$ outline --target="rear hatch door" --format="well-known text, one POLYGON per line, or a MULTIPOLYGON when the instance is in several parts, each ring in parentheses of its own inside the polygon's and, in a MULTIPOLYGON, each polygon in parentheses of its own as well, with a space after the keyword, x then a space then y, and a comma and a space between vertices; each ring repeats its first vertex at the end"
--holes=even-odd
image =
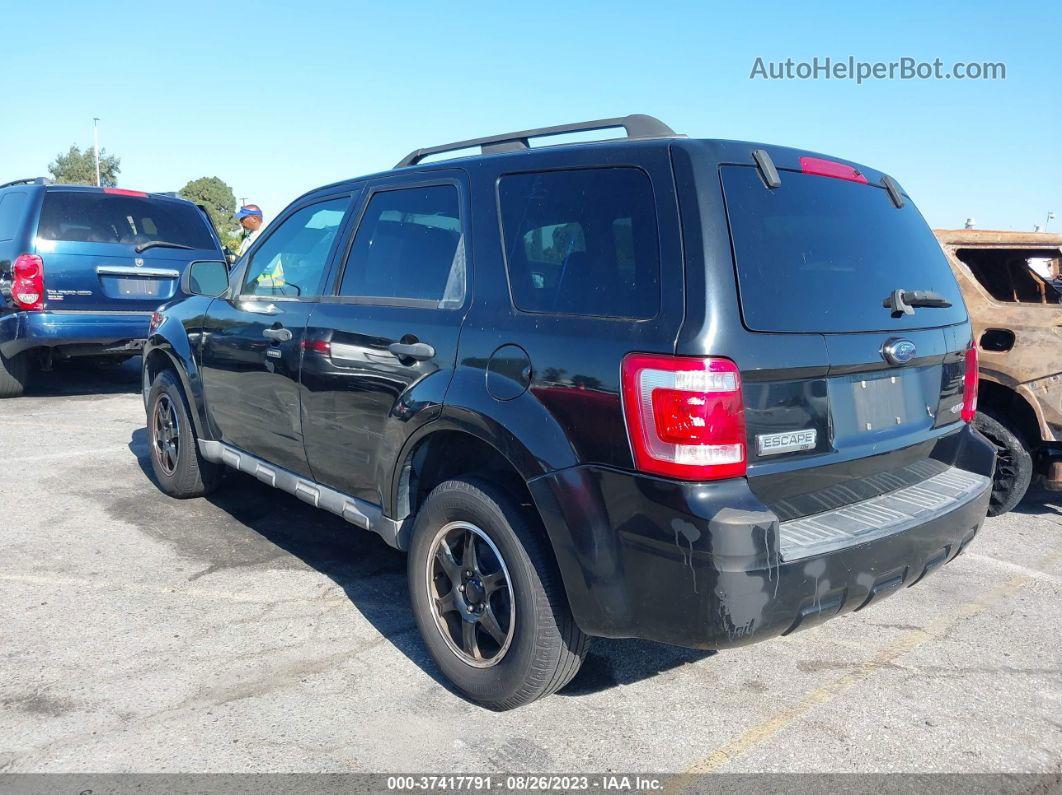
POLYGON ((742 318, 751 339, 785 347, 795 337, 820 340, 825 369, 809 369, 810 362, 790 361, 765 372, 744 372, 750 487, 785 521, 840 508, 947 474, 955 454, 940 440, 959 425, 963 394, 964 355, 971 334, 961 294, 937 241, 909 198, 897 208, 885 188, 869 183, 850 167, 837 169, 850 179, 780 169, 781 185, 768 188, 755 167, 723 166, 721 176, 731 232, 742 318), (924 293, 909 310, 883 305, 896 291, 924 293))
POLYGON ((51 189, 45 194, 34 246, 44 263, 46 309, 53 311, 150 311, 174 295, 186 264, 197 259, 221 259, 221 249, 203 211, 189 202, 136 192, 117 190, 51 189))

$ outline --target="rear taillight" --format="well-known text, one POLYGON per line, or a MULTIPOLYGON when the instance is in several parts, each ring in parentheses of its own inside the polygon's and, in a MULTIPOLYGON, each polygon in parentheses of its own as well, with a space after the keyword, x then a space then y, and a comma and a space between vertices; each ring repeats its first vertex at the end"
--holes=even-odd
POLYGON ((966 422, 972 422, 976 414, 979 373, 977 349, 972 345, 965 351, 965 366, 963 392, 963 400, 961 412, 961 419, 966 422))
POLYGON ((307 340, 305 339, 299 344, 303 351, 307 351, 319 354, 325 356, 331 356, 331 346, 329 341, 320 339, 313 339, 307 340))
POLYGON ((746 472, 746 436, 740 374, 734 362, 719 358, 700 358, 630 353, 623 361, 621 370, 624 412, 636 467, 641 471, 689 480, 716 479, 743 476, 746 472))
POLYGON ((147 192, 126 189, 114 188, 104 188, 104 193, 112 195, 117 195, 135 197, 146 197, 148 196, 147 192))
POLYGON ((13 277, 11 296, 16 306, 22 309, 31 310, 38 310, 43 308, 44 300, 44 264, 42 258, 36 255, 28 254, 23 254, 16 259, 12 267, 13 277))

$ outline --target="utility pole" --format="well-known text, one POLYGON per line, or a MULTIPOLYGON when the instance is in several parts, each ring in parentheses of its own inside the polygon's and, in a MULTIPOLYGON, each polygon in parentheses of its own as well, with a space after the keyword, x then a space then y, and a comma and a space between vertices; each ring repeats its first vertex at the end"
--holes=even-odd
POLYGON ((100 163, 99 137, 98 130, 98 125, 99 117, 93 117, 94 127, 94 148, 95 160, 96 182, 97 187, 101 186, 100 163))

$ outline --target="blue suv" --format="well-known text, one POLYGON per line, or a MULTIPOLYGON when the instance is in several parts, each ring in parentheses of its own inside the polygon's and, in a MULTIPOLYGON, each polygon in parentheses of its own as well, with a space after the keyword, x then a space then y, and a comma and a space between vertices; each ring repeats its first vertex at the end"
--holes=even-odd
POLYGON ((20 395, 34 366, 49 366, 53 358, 104 357, 120 360, 138 354, 146 338, 152 310, 173 297, 182 272, 190 261, 223 257, 221 243, 203 208, 172 195, 118 189, 53 185, 39 178, 0 184, 0 398, 20 395))

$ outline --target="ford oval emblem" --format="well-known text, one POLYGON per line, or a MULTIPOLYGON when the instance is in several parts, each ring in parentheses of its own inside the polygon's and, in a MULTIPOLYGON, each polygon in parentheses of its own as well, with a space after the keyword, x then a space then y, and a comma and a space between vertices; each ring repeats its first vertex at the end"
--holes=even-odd
POLYGON ((904 365, 910 362, 916 356, 916 346, 912 341, 902 338, 895 338, 887 341, 882 348, 881 352, 885 360, 892 365, 904 365))
POLYGON ((138 268, 143 266, 144 264, 144 259, 140 258, 134 258, 134 265, 138 268))

